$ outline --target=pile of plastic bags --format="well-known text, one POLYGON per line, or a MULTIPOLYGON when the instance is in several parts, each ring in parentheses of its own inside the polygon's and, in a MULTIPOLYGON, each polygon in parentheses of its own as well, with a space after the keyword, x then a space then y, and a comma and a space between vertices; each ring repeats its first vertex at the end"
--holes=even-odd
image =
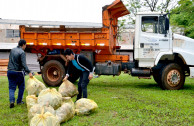
POLYGON ((78 94, 77 87, 70 82, 68 80, 63 82, 59 88, 58 91, 54 88, 51 89, 46 87, 45 85, 34 77, 28 80, 26 88, 28 92, 28 96, 26 98, 26 102, 28 111, 28 115, 29 125, 32 126, 38 126, 36 125, 43 126, 57 126, 61 123, 65 122, 73 118, 75 114, 80 115, 87 115, 95 111, 98 107, 96 103, 92 100, 83 98, 75 102, 75 105, 71 98, 76 95, 78 94))

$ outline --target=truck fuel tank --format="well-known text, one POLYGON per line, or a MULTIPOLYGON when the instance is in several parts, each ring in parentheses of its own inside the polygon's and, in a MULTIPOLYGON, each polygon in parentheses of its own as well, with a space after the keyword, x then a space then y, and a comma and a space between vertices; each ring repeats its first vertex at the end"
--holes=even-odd
POLYGON ((120 75, 121 71, 121 64, 117 63, 114 63, 110 61, 109 61, 105 63, 96 63, 96 65, 95 74, 102 75, 120 75))

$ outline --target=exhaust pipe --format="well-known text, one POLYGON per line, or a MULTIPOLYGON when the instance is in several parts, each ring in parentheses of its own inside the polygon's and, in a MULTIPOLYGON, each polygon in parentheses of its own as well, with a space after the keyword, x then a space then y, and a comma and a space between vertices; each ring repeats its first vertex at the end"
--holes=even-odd
POLYGON ((139 76, 144 77, 148 77, 152 74, 151 73, 150 69, 144 69, 136 68, 132 68, 131 73, 132 76, 139 76))

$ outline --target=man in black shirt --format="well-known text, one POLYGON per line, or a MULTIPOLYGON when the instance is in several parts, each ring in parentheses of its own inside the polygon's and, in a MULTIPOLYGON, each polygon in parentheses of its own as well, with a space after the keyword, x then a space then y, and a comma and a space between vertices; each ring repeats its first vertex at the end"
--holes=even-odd
POLYGON ((25 71, 31 77, 33 77, 32 73, 31 73, 26 64, 26 58, 24 50, 25 50, 26 46, 26 41, 22 39, 19 42, 17 47, 12 49, 9 56, 8 70, 7 75, 9 83, 9 94, 10 108, 12 108, 14 107, 15 99, 15 95, 14 97, 15 91, 17 87, 17 85, 19 89, 17 101, 17 104, 24 104, 23 100, 22 102, 23 96, 23 95, 25 87, 25 71))
POLYGON ((82 55, 80 55, 74 54, 72 50, 70 49, 66 49, 64 53, 65 57, 70 61, 68 68, 67 73, 64 79, 65 80, 67 80, 69 76, 68 71, 69 73, 69 71, 73 64, 78 70, 82 71, 80 77, 78 84, 78 88, 79 94, 77 96, 77 100, 81 98, 82 98, 82 92, 83 94, 83 98, 87 98, 87 86, 89 82, 93 77, 93 68, 92 64, 87 58, 82 55))

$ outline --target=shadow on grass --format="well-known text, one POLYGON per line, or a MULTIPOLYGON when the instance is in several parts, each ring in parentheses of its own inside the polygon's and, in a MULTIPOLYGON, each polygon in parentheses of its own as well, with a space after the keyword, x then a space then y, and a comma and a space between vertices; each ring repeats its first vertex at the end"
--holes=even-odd
MULTIPOLYGON (((111 82, 107 83, 102 83, 102 82, 98 85, 94 85, 92 84, 88 86, 101 87, 105 87, 120 88, 132 88, 147 89, 162 90, 158 84, 154 82, 150 83, 146 82, 148 83, 142 83, 144 84, 140 83, 137 83, 133 84, 129 83, 131 84, 124 83, 126 84, 122 83, 118 84, 117 82, 109 83, 111 82)), ((182 90, 189 90, 194 91, 193 88, 194 90, 194 85, 191 85, 185 84, 183 88, 184 89, 179 89, 182 90)))
POLYGON ((181 90, 190 90, 194 91, 193 88, 194 90, 194 85, 184 85, 183 89, 181 90))
POLYGON ((161 89, 157 83, 150 83, 148 84, 137 84, 133 86, 136 88, 149 89, 157 89, 161 90, 161 89))
POLYGON ((117 87, 122 88, 144 88, 147 89, 145 88, 154 89, 158 89, 156 88, 160 89, 160 87, 155 83, 146 83, 142 84, 140 83, 130 84, 132 83, 128 84, 124 84, 120 83, 119 84, 116 82, 112 83, 101 83, 97 85, 94 84, 88 85, 91 86, 97 87, 95 86, 100 87, 115 87, 119 88, 117 87))

